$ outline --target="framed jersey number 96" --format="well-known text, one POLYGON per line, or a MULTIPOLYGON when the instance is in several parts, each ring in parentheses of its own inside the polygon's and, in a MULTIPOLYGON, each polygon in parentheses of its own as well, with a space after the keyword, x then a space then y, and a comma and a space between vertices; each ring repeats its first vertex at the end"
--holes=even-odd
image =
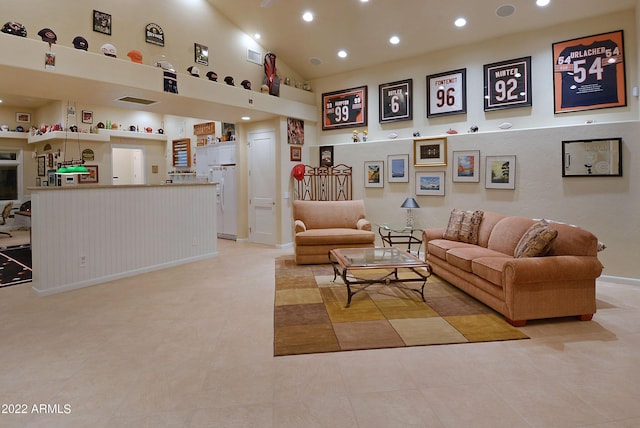
POLYGON ((466 68, 427 76, 427 117, 433 117, 466 113, 466 68))
POLYGON ((322 97, 323 103, 323 115, 322 130, 328 130, 348 127, 367 126, 367 86, 362 86, 333 92, 323 93, 322 97))

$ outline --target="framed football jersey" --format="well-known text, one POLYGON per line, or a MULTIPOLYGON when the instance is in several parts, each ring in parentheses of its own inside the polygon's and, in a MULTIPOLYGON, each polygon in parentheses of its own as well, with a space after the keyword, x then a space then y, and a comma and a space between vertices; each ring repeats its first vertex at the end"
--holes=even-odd
POLYGON ((401 81, 387 83, 379 85, 379 123, 412 120, 412 109, 413 105, 412 90, 412 79, 408 79, 401 81))
POLYGON ((552 44, 554 67, 553 71, 554 81, 554 93, 555 113, 569 112, 605 108, 626 106, 626 81, 624 60, 623 31, 619 30, 613 32, 584 37, 552 44))
POLYGON ((466 68, 427 76, 427 117, 433 117, 466 113, 466 68))
POLYGON ((486 111, 527 106, 532 106, 531 89, 531 56, 517 59, 505 61, 484 65, 484 110, 486 111))
POLYGON ((322 94, 323 106, 323 116, 322 129, 325 130, 337 129, 346 127, 367 126, 367 86, 362 86, 343 90, 325 93, 322 94))

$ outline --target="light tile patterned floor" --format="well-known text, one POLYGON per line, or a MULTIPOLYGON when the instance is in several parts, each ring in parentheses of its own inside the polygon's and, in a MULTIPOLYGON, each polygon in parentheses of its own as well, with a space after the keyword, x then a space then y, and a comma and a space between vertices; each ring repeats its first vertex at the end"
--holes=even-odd
POLYGON ((591 322, 564 320, 537 321, 522 329, 532 340, 434 346, 279 357, 273 357, 274 258, 292 251, 221 240, 216 258, 44 298, 37 297, 27 284, 0 289, 0 346, 2 358, 0 384, 2 411, 12 404, 26 404, 26 414, 0 414, 0 427, 258 427, 262 428, 311 427, 633 427, 640 426, 640 296, 640 287, 600 282, 598 289, 599 311, 591 322), (33 405, 45 404, 49 414, 35 413, 33 405))

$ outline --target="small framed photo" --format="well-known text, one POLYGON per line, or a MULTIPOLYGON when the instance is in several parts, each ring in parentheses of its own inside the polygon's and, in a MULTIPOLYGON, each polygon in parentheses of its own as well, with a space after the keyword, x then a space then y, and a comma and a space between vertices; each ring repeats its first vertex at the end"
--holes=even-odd
POLYGON ((304 121, 299 119, 291 118, 287 118, 287 140, 288 144, 300 145, 304 145, 304 121))
POLYGON ((443 166, 447 164, 447 137, 441 137, 439 138, 432 138, 414 139, 414 166, 443 166))
POLYGON ((197 64, 199 64, 207 66, 209 65, 209 51, 207 46, 202 45, 198 43, 194 43, 194 47, 195 57, 194 59, 197 64))
POLYGON ((444 170, 439 172, 416 172, 416 195, 425 196, 445 196, 445 174, 444 170))
POLYGON ((38 156, 37 161, 37 173, 38 177, 42 177, 46 176, 46 157, 47 156, 43 155, 42 156, 38 156))
POLYGON ((86 110, 82 110, 82 123, 91 124, 93 123, 93 112, 91 111, 86 110))
POLYGON ((320 166, 323 167, 329 167, 333 166, 333 159, 334 147, 332 146, 321 146, 320 148, 319 146, 320 166))
POLYGON ((479 174, 480 168, 480 150, 472 150, 470 151, 454 151, 453 153, 452 172, 453 182, 479 182, 480 180, 479 174))
POLYGON ((412 91, 412 79, 408 79, 401 81, 387 83, 379 85, 379 122, 381 123, 410 120, 412 119, 412 108, 413 104, 412 91))
POLYGON ((86 183, 98 183, 99 181, 98 170, 98 166, 96 165, 85 165, 85 166, 89 172, 88 174, 82 174, 78 176, 78 182, 83 184, 86 183))
POLYGON ((466 113, 466 68, 427 76, 427 118, 433 117, 466 113))
POLYGON ((364 187, 371 187, 380 188, 384 187, 384 161, 365 161, 364 166, 364 187))
POLYGON ((388 171, 388 176, 387 180, 389 183, 398 182, 408 182, 409 156, 408 154, 398 154, 396 155, 388 155, 387 161, 388 171))
POLYGON ((16 114, 16 122, 21 123, 30 123, 31 121, 31 115, 30 113, 18 112, 16 114))
POLYGON ((112 31, 112 18, 111 14, 109 14, 95 10, 93 10, 93 31, 109 35, 111 35, 112 31))
POLYGON ((516 165, 516 155, 509 155, 505 156, 486 156, 485 179, 485 188, 490 189, 515 189, 516 165))
POLYGON ((301 147, 296 145, 292 145, 291 147, 290 145, 290 161, 301 161, 302 159, 302 149, 301 147))

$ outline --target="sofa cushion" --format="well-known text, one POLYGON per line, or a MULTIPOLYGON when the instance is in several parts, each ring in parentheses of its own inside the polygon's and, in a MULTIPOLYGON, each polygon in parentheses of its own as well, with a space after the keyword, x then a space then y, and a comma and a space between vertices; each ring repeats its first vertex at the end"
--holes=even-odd
POLYGON ((498 286, 502 287, 503 269, 506 262, 514 258, 509 256, 505 256, 503 257, 480 257, 473 260, 472 265, 472 272, 479 277, 498 286))
POLYGON ((502 219, 496 223, 491 232, 488 242, 487 248, 491 249, 510 256, 514 255, 516 247, 520 239, 534 222, 536 221, 529 218, 517 216, 510 216, 502 219))
POLYGON ((558 234, 558 231, 552 228, 547 221, 541 220, 531 225, 531 226, 520 239, 515 249, 514 257, 518 258, 523 257, 537 257, 546 255, 549 251, 553 242, 556 238, 558 234))
POLYGON ((300 232, 295 235, 295 243, 297 246, 312 245, 324 245, 331 244, 339 245, 359 244, 372 243, 376 240, 374 232, 347 228, 328 228, 326 229, 310 229, 304 232, 300 232))
POLYGON ((473 244, 463 243, 458 241, 454 241, 443 239, 436 239, 432 240, 429 240, 427 244, 427 253, 435 256, 445 261, 447 251, 453 248, 458 248, 473 247, 473 244))
POLYGON ((450 264, 467 272, 473 272, 472 263, 474 259, 485 257, 497 257, 504 258, 506 254, 504 254, 478 246, 470 246, 466 247, 453 248, 446 253, 446 261, 450 264))
POLYGON ((444 239, 474 244, 478 244, 478 232, 483 215, 483 212, 479 210, 473 211, 467 211, 459 210, 454 208, 451 212, 448 224, 443 236, 444 239))

